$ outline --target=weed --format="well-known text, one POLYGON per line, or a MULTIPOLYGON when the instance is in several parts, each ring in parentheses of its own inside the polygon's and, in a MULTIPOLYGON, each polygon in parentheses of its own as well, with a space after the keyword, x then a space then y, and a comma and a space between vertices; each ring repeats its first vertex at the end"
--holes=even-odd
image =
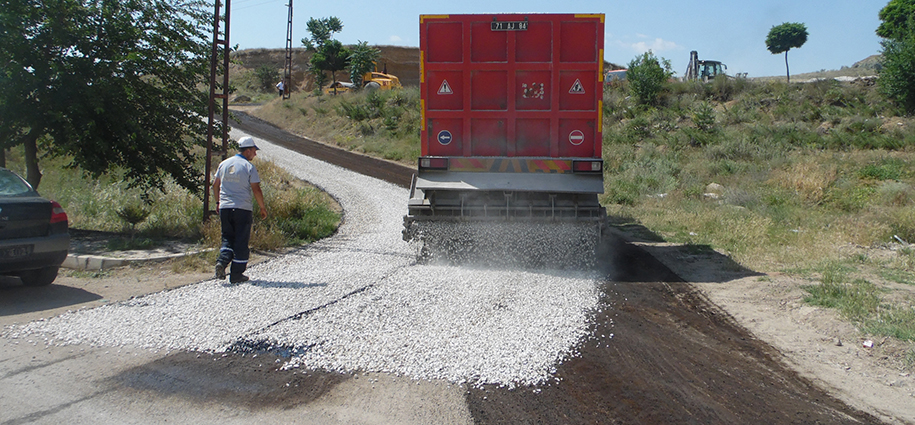
POLYGON ((866 333, 878 336, 886 336, 895 338, 904 341, 911 341, 915 340, 915 309, 908 307, 881 306, 872 313, 871 317, 866 318, 861 325, 861 330, 866 333))
POLYGON ((716 128, 716 122, 715 111, 709 103, 703 102, 692 112, 692 121, 699 130, 705 132, 713 132, 716 128))
POLYGON ((866 280, 858 279, 847 283, 848 273, 847 267, 837 263, 830 263, 822 272, 821 282, 816 285, 809 285, 802 288, 810 294, 803 299, 809 304, 836 309, 845 317, 853 321, 858 322, 866 319, 875 312, 880 302, 875 286, 866 280))
POLYGON ((116 237, 111 239, 107 242, 106 247, 109 251, 143 250, 157 247, 162 245, 162 242, 149 238, 133 238, 135 237, 127 238, 116 237))
POLYGON ((71 277, 79 279, 97 279, 106 278, 111 276, 111 272, 108 270, 74 270, 70 271, 67 271, 66 274, 71 277))
POLYGON ((906 165, 904 162, 897 160, 887 160, 889 161, 884 161, 879 164, 870 164, 866 165, 857 172, 858 176, 863 179, 870 179, 882 181, 887 180, 899 180, 903 175, 906 165))
POLYGON ((903 270, 894 269, 890 268, 882 268, 878 270, 880 277, 888 281, 909 285, 915 285, 915 273, 910 272, 903 270))
POLYGON ((651 137, 651 125, 649 119, 643 116, 639 116, 630 120, 626 123, 624 132, 627 138, 633 142, 637 142, 651 137))

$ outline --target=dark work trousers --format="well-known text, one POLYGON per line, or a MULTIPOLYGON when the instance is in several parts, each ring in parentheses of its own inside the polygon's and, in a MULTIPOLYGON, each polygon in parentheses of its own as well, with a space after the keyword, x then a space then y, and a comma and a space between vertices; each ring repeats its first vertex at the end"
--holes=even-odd
POLYGON ((227 208, 219 210, 221 223, 221 231, 222 241, 218 261, 221 264, 226 265, 231 264, 230 271, 231 275, 241 275, 246 270, 247 262, 249 258, 249 249, 248 245, 252 227, 253 216, 252 211, 248 210, 227 208))

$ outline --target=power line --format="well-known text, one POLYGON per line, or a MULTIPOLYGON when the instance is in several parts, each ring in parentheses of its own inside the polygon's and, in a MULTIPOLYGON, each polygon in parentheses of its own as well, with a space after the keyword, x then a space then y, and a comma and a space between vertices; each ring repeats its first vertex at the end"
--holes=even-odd
POLYGON ((264 2, 251 5, 247 5, 243 7, 237 8, 235 8, 236 12, 238 10, 242 10, 246 9, 260 6, 272 3, 277 3, 277 1, 284 1, 282 0, 269 0, 264 2))

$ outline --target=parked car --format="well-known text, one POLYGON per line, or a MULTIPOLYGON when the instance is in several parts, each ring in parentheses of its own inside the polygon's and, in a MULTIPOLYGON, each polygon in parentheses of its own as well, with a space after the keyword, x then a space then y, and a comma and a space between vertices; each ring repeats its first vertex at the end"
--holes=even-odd
POLYGON ((23 178, 5 168, 0 168, 0 275, 18 276, 26 286, 42 286, 51 284, 56 278, 60 266, 66 258, 69 246, 68 217, 59 203, 41 197, 23 178))

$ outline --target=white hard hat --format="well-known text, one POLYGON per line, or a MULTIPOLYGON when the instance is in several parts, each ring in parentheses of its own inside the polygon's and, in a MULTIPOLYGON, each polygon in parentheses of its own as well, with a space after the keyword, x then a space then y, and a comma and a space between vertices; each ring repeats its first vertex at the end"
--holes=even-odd
POLYGON ((247 137, 242 137, 239 141, 239 149, 252 148, 256 148, 254 149, 259 150, 254 141, 253 138, 249 137, 245 136, 247 137))

